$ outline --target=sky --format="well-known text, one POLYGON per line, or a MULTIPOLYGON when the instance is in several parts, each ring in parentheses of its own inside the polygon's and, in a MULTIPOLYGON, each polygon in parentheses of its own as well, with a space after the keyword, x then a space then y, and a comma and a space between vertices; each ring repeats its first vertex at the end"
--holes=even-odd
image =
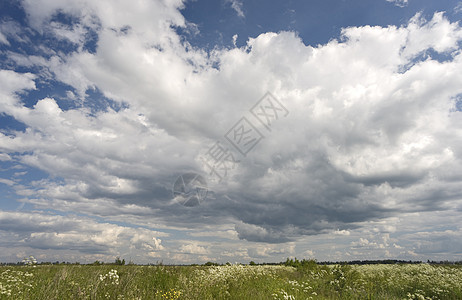
POLYGON ((331 261, 379 259, 422 260, 462 260, 462 29, 462 2, 422 0, 326 0, 294 1, 230 0, 100 0, 9 0, 0 2, 0 262, 16 262, 32 254, 38 261, 111 262, 117 257, 137 263, 191 264, 211 261, 223 263, 279 262, 291 257, 331 261))

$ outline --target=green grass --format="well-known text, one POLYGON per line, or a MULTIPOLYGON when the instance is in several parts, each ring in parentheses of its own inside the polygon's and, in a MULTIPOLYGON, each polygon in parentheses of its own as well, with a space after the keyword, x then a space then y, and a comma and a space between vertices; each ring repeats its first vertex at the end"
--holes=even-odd
POLYGON ((0 266, 0 299, 161 299, 384 299, 462 299, 462 267, 423 264, 331 266, 321 266, 313 263, 296 267, 284 266, 244 266, 240 265, 222 266, 167 266, 105 265, 48 265, 26 266, 0 266))

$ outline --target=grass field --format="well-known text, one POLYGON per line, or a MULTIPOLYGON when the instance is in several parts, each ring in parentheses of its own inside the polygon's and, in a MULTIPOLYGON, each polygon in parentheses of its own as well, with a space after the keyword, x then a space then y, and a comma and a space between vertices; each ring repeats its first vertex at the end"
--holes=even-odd
POLYGON ((4 266, 0 267, 0 299, 226 299, 462 299, 462 266, 417 264, 371 265, 341 265, 321 266, 312 261, 296 267, 279 265, 275 266, 256 265, 190 266, 86 265, 56 265, 4 266))

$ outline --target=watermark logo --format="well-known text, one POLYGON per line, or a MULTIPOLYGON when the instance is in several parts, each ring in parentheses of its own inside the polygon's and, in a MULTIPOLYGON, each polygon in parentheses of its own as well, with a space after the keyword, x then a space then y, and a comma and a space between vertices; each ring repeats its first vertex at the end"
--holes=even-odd
MULTIPOLYGON (((255 125, 260 123, 267 132, 271 132, 272 126, 281 119, 287 117, 289 112, 276 97, 268 91, 257 103, 249 109, 249 118, 243 115, 224 135, 224 139, 233 147, 229 148, 223 143, 217 141, 200 157, 207 172, 207 179, 218 183, 223 181, 236 167, 247 154, 255 148, 265 136, 262 131, 255 125), (251 119, 256 119, 258 122, 252 124, 251 119), (238 151, 234 152, 230 149, 238 151)), ((177 201, 186 206, 197 206, 206 198, 208 190, 206 180, 200 175, 193 173, 188 173, 179 177, 174 185, 174 196, 177 201)))
POLYGON ((250 115, 259 121, 255 124, 251 122, 251 117, 242 116, 223 136, 227 141, 238 154, 235 155, 230 149, 216 141, 214 145, 201 157, 205 167, 208 171, 208 180, 220 182, 227 177, 231 170, 235 169, 238 163, 251 151, 256 147, 265 136, 262 131, 257 128, 256 124, 261 123, 267 132, 271 132, 272 126, 281 119, 286 117, 290 113, 277 98, 269 92, 268 92, 249 109, 250 115))
POLYGON ((273 123, 281 118, 286 117, 289 112, 272 94, 268 92, 250 109, 251 114, 261 122, 265 127, 269 131, 271 131, 271 127, 273 123))
POLYGON ((200 175, 195 173, 185 173, 177 178, 174 184, 173 188, 173 192, 174 200, 181 204, 185 206, 191 207, 199 205, 206 198, 208 191, 206 180, 200 175))
POLYGON ((236 160, 233 153, 227 148, 222 145, 217 141, 205 154, 201 159, 202 159, 206 168, 211 172, 207 175, 217 178, 219 182, 228 175, 228 170, 234 169, 236 165, 241 160, 236 160))
POLYGON ((244 157, 265 137, 258 130, 246 117, 242 117, 224 136, 244 157))

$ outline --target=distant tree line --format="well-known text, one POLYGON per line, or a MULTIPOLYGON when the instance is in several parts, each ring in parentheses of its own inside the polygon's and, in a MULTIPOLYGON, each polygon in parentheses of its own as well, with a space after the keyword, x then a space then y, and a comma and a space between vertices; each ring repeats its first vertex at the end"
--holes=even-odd
MULTIPOLYGON (((423 263, 422 261, 402 260, 389 259, 383 260, 363 260, 341 261, 328 261, 318 262, 312 259, 308 260, 303 259, 299 261, 297 258, 293 259, 287 259, 283 264, 287 266, 292 266, 296 267, 313 264, 314 263, 320 265, 354 265, 377 264, 419 264, 423 263)), ((462 265, 462 261, 447 261, 449 260, 441 261, 433 261, 427 260, 427 263, 432 264, 441 264, 448 265, 446 264, 458 265, 462 265)))
MULTIPOLYGON (((247 264, 251 266, 258 265, 281 265, 290 266, 298 268, 301 267, 312 267, 315 265, 354 265, 377 264, 421 264, 423 261, 401 260, 390 259, 382 260, 363 260, 341 261, 328 261, 318 262, 313 259, 305 259, 299 260, 296 258, 287 258, 285 262, 271 263, 264 262, 258 263, 251 261, 247 264)), ((85 265, 127 265, 125 259, 121 259, 120 257, 116 257, 114 262, 109 263, 98 261, 91 263, 85 265)), ((450 260, 439 261, 427 260, 427 264, 442 265, 462 265, 462 261, 448 261, 450 260)), ((38 265, 80 265, 80 262, 61 262, 57 261, 55 262, 43 262, 35 263, 38 265)), ((215 266, 232 265, 228 262, 224 263, 218 263, 209 261, 203 264, 196 264, 182 265, 185 266, 215 266)), ((23 261, 22 262, 10 263, 0 263, 0 266, 8 266, 27 265, 23 261)), ((146 265, 163 265, 162 261, 158 261, 155 263, 151 263, 146 265)), ((136 265, 130 260, 127 264, 128 265, 136 265)))

